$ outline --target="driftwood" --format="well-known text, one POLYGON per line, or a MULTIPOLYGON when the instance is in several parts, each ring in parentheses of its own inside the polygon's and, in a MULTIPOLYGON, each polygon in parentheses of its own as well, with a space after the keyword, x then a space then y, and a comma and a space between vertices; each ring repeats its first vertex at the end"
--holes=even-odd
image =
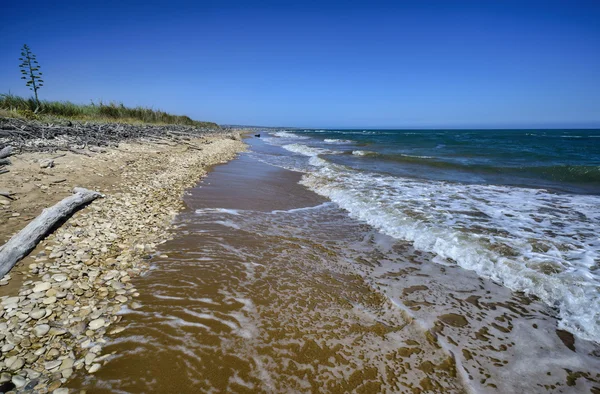
POLYGON ((11 163, 10 159, 4 158, 5 159, 0 159, 0 165, 10 165, 11 163))
POLYGON ((179 125, 136 125, 112 123, 102 124, 71 122, 57 123, 50 124, 37 121, 0 117, 0 148, 4 144, 10 145, 21 152, 41 151, 46 152, 54 152, 58 150, 69 150, 79 154, 102 153, 103 148, 117 147, 120 142, 139 140, 145 138, 158 138, 178 143, 194 138, 200 138, 213 134, 229 134, 230 130, 217 127, 198 127, 179 125))
POLYGON ((0 150, 0 159, 3 159, 12 155, 13 149, 11 146, 7 146, 0 150))
POLYGON ((9 240, 0 250, 0 279, 9 272, 15 264, 33 250, 40 240, 46 236, 54 227, 59 222, 71 216, 77 208, 94 200, 104 196, 100 193, 83 188, 73 188, 74 195, 68 197, 51 207, 43 210, 43 212, 23 229, 9 240))
POLYGON ((14 199, 12 196, 15 194, 5 190, 0 190, 0 196, 6 197, 7 198, 11 200, 15 200, 14 199))

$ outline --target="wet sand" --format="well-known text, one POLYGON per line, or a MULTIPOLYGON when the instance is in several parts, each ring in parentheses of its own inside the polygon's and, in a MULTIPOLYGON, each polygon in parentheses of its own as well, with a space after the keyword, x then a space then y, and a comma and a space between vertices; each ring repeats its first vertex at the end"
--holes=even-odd
MULTIPOLYGON (((124 330, 113 337, 105 346, 104 354, 112 353, 105 366, 92 376, 77 372, 69 387, 95 392, 409 392, 600 392, 600 351, 597 345, 557 330, 553 311, 530 297, 517 294, 454 265, 436 264, 434 256, 414 250, 411 245, 380 234, 369 226, 350 219, 343 210, 297 184, 300 174, 259 163, 249 154, 242 154, 237 160, 216 167, 196 188, 190 189, 185 198, 187 208, 177 217, 171 240, 160 247, 148 273, 132 281, 139 292, 140 310, 122 309, 124 330)), ((275 149, 252 139, 251 149, 275 149)))

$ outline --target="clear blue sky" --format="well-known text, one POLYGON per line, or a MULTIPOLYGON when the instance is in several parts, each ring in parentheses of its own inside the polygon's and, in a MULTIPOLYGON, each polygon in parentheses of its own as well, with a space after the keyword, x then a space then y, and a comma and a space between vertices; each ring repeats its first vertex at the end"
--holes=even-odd
POLYGON ((21 45, 26 42, 37 55, 47 82, 40 92, 42 98, 88 103, 92 100, 121 101, 128 105, 143 105, 226 124, 282 125, 308 127, 600 127, 600 1, 560 1, 496 0, 461 1, 441 0, 339 2, 327 1, 167 1, 163 2, 83 1, 2 1, 0 16, 0 91, 28 95, 19 75, 18 60, 21 45))

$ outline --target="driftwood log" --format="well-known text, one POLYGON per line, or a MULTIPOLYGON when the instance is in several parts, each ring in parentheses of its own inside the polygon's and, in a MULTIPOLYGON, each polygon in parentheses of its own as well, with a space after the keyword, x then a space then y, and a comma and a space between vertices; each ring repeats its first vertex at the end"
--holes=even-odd
POLYGON ((11 238, 0 250, 0 279, 9 272, 17 262, 27 255, 50 230, 60 221, 71 216, 77 208, 94 200, 104 196, 100 193, 83 188, 73 188, 73 195, 64 199, 52 207, 44 209, 42 213, 18 233, 11 238))
POLYGON ((7 146, 0 150, 0 159, 3 159, 12 155, 13 149, 11 146, 7 146))

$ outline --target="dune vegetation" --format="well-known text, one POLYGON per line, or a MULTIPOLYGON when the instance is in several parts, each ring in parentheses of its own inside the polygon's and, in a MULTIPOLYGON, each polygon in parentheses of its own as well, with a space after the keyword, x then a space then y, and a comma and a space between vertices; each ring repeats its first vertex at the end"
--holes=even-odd
POLYGON ((144 124, 173 124, 207 128, 220 128, 217 124, 210 122, 197 121, 183 115, 175 115, 156 109, 141 107, 128 107, 121 103, 111 102, 107 104, 102 102, 86 104, 77 104, 67 101, 54 101, 42 100, 38 101, 34 98, 25 98, 10 94, 0 94, 0 116, 44 120, 48 120, 52 118, 59 118, 71 120, 144 124))

